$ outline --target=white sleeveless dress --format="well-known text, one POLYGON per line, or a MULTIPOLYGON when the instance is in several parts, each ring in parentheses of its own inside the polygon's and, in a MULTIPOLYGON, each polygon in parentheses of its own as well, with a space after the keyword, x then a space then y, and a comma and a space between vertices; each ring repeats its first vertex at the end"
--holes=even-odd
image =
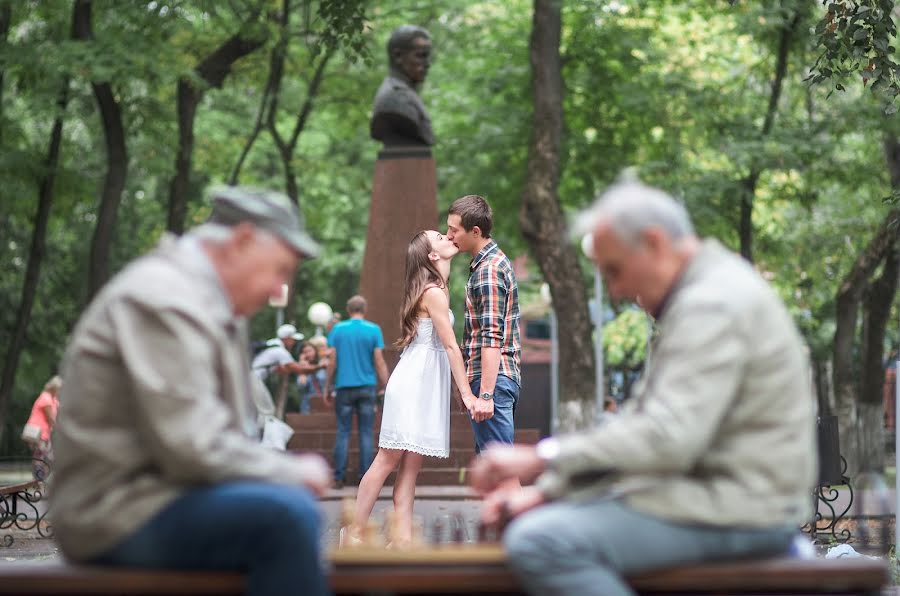
MULTIPOLYGON (((447 458, 449 453, 450 389, 451 375, 448 357, 430 318, 419 318, 415 337, 402 353, 399 361, 389 379, 385 392, 379 447, 405 450, 428 456, 447 458)), ((454 318, 451 310, 450 319, 453 325, 454 318)))

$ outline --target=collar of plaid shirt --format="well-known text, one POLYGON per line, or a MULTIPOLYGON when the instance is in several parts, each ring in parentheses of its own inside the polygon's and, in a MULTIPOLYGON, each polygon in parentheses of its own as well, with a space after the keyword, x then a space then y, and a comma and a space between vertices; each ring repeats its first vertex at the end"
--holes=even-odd
POLYGON ((498 250, 498 245, 491 238, 488 243, 472 260, 470 264, 470 272, 475 270, 476 267, 491 254, 492 254, 498 250))

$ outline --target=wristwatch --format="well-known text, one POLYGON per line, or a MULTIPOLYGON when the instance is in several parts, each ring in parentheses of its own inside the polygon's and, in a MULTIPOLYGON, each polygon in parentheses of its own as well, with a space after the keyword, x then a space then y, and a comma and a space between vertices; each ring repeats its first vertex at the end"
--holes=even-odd
POLYGON ((478 396, 482 399, 488 401, 493 399, 493 397, 492 393, 487 392, 483 392, 478 396))

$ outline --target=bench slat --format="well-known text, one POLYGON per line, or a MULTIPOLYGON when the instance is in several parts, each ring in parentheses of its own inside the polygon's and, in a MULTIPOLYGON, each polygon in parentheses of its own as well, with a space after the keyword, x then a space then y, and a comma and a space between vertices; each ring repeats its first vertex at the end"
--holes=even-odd
POLYGON ((197 572, 161 571, 126 569, 107 569, 60 565, 24 564, 0 568, 0 594, 81 596, 86 595, 160 596, 187 594, 202 596, 211 595, 240 595, 243 591, 244 580, 240 574, 224 572, 197 572))
MULTIPOLYGON (((880 587, 888 584, 888 567, 883 561, 866 559, 834 560, 778 560, 699 565, 651 573, 628 579, 639 594, 878 594, 880 587)), ((80 596, 92 595, 167 596, 178 594, 236 596, 243 591, 243 578, 240 574, 221 572, 190 572, 92 568, 54 564, 0 565, 0 594, 80 596)), ((456 593, 521 594, 516 581, 502 562, 442 564, 432 562, 391 565, 337 564, 331 572, 331 585, 337 595, 383 592, 402 594, 451 594, 456 593)))
POLYGON ((11 495, 15 493, 23 492, 38 488, 39 484, 36 480, 29 481, 16 484, 0 486, 0 495, 11 495))

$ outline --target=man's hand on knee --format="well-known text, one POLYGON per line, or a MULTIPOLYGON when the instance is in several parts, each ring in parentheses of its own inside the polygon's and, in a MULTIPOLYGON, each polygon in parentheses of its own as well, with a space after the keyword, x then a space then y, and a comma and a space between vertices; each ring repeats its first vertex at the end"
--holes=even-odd
POLYGON ((536 487, 530 486, 522 488, 511 488, 501 487, 485 496, 482 504, 481 515, 481 520, 484 524, 493 525, 504 522, 544 503, 545 499, 544 494, 536 487))
POLYGON ((523 445, 498 445, 494 444, 487 449, 470 464, 470 485, 477 491, 483 494, 492 491, 509 479, 517 479, 524 483, 529 483, 544 471, 544 461, 537 455, 533 446, 523 445))

